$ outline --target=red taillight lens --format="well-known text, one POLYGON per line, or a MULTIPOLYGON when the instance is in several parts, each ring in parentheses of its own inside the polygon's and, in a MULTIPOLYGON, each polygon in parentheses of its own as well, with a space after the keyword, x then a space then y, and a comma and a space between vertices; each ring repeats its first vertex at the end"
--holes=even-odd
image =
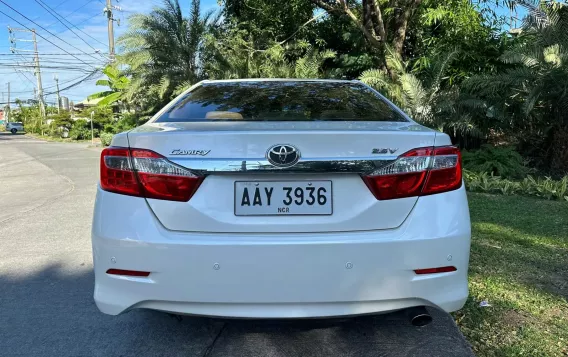
POLYGON ((101 154, 101 188, 107 191, 129 195, 157 199, 179 201, 188 201, 196 191, 202 181, 202 177, 196 176, 188 170, 173 163, 153 151, 141 149, 115 148, 111 147, 104 150, 101 154))
POLYGON ((150 272, 136 271, 131 270, 113 269, 108 269, 106 272, 107 274, 114 275, 130 276, 137 277, 148 277, 150 274, 150 272))
POLYGON ((458 148, 450 146, 413 149, 400 156, 397 160, 377 170, 369 175, 363 177, 365 182, 377 199, 384 200, 426 195, 450 191, 461 187, 462 178, 461 161, 461 155, 458 148))
POLYGON ((413 271, 418 275, 431 274, 441 273, 452 272, 457 271, 457 268, 453 266, 446 266, 444 267, 431 268, 423 269, 418 269, 413 271))
POLYGON ((129 195, 138 196, 140 195, 140 188, 132 167, 129 149, 125 148, 114 148, 110 147, 103 150, 101 154, 100 167, 100 184, 102 189, 107 191, 129 195))

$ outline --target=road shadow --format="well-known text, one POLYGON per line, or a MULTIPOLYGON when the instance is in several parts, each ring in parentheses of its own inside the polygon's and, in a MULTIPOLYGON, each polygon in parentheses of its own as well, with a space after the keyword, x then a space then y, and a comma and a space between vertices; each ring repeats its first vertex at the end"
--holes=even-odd
POLYGON ((0 132, 0 140, 4 140, 17 139, 27 138, 25 135, 25 133, 19 133, 13 134, 9 132, 0 132))
POLYGON ((92 298, 94 277, 90 269, 81 265, 73 272, 54 264, 32 274, 18 275, 0 275, 0 355, 7 356, 281 356, 473 356, 469 346, 459 331, 450 315, 435 309, 430 309, 435 321, 426 327, 418 328, 410 325, 402 313, 360 317, 349 319, 311 320, 239 320, 217 319, 184 316, 180 318, 160 312, 137 310, 118 316, 104 315, 97 310, 92 298))

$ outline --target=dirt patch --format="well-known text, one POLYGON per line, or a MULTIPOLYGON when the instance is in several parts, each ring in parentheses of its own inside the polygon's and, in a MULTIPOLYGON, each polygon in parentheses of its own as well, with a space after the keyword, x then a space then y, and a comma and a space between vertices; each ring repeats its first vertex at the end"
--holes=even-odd
POLYGON ((517 328, 524 326, 532 318, 528 315, 514 310, 509 310, 505 311, 501 319, 505 324, 512 327, 517 328))

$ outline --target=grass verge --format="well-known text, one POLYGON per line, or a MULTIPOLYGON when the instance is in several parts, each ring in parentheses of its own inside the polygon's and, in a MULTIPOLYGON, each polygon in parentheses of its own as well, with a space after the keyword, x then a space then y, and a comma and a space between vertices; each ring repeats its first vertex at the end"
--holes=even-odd
MULTIPOLYGON (((34 134, 36 133, 25 133, 26 136, 28 136, 32 137, 36 139, 47 141, 65 143, 91 143, 91 139, 80 140, 76 140, 68 138, 52 137, 53 136, 34 134)), ((100 144, 100 140, 99 138, 95 138, 95 144, 100 144)))
POLYGON ((472 239, 469 280, 470 296, 464 308, 455 314, 456 321, 478 356, 568 356, 568 203, 543 200, 518 196, 501 196, 477 193, 469 193, 469 199, 472 223, 472 239), (479 303, 484 300, 488 301, 491 307, 479 307, 479 303))

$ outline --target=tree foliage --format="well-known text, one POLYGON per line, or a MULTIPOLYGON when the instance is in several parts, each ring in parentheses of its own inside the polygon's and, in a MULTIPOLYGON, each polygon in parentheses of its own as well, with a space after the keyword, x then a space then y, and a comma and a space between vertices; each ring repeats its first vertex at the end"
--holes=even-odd
POLYGON ((163 0, 163 7, 155 7, 150 14, 135 14, 129 18, 129 30, 117 40, 121 50, 120 61, 128 66, 127 72, 132 78, 130 87, 126 94, 128 99, 150 107, 167 101, 174 93, 178 92, 189 84, 195 83, 203 77, 203 72, 201 66, 201 47, 210 22, 215 20, 212 13, 200 14, 200 0, 192 0, 188 17, 184 15, 178 0, 163 0))
POLYGON ((90 97, 104 97, 104 104, 119 100, 146 114, 152 114, 179 93, 202 79, 267 78, 326 78, 359 79, 379 90, 420 122, 448 133, 456 143, 467 148, 478 147, 487 142, 511 145, 544 170, 567 170, 568 154, 568 102, 567 95, 568 25, 566 5, 554 0, 446 0, 299 0, 281 1, 259 0, 220 0, 221 9, 217 14, 200 12, 200 0, 192 0, 186 12, 178 0, 165 0, 148 14, 135 14, 130 17, 128 30, 118 41, 120 52, 118 65, 104 70, 108 79, 97 82, 110 88, 90 97), (528 13, 521 29, 512 29, 513 15, 520 6, 528 13))
POLYGON ((475 76, 466 82, 467 88, 481 97, 494 108, 495 112, 508 119, 508 130, 518 138, 522 145, 535 148, 534 156, 539 157, 540 161, 548 163, 553 170, 568 171, 568 35, 568 8, 555 3, 544 3, 534 7, 525 20, 519 41, 505 52, 499 59, 510 67, 498 73, 475 76))
POLYGON ((88 97, 89 100, 103 98, 96 104, 99 106, 104 107, 112 104, 125 98, 126 91, 128 90, 130 83, 130 79, 122 73, 114 66, 108 65, 102 71, 107 77, 107 79, 99 79, 96 83, 97 86, 104 86, 109 87, 109 90, 104 91, 93 94, 88 97))

